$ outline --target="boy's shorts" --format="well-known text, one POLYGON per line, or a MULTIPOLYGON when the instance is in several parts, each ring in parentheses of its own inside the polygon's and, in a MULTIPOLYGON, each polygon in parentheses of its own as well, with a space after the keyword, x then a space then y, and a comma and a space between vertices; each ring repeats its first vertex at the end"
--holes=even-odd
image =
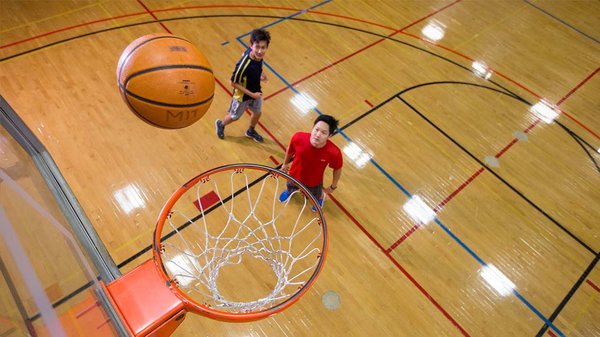
MULTIPOLYGON (((313 195, 317 200, 321 200, 323 192, 323 185, 322 183, 316 186, 312 187, 305 186, 313 195)), ((296 186, 288 181, 286 184, 287 190, 291 193, 298 189, 296 186)))
POLYGON ((242 115, 248 107, 253 113, 257 114, 261 114, 262 103, 263 99, 261 98, 257 100, 253 99, 247 100, 240 103, 236 98, 232 98, 232 100, 228 111, 230 115, 233 120, 238 120, 242 115))

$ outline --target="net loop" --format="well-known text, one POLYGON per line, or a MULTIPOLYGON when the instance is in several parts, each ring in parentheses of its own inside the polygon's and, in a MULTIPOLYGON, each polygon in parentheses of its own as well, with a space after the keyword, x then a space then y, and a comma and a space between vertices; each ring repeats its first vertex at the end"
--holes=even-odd
POLYGON ((176 290, 188 300, 196 311, 217 318, 236 320, 250 320, 264 317, 287 308, 306 292, 315 280, 323 265, 327 250, 327 232, 322 212, 316 200, 306 188, 286 173, 269 167, 253 164, 232 164, 205 172, 184 185, 171 198, 161 213, 157 227, 155 242, 161 242, 154 258, 160 261, 165 277, 176 281, 176 290), (298 189, 287 199, 280 202, 279 197, 286 188, 287 181, 298 189))

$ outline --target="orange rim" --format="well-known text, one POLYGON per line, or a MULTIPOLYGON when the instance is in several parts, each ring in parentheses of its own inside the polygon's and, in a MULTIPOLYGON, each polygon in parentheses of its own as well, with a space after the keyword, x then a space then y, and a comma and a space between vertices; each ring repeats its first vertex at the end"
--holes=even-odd
POLYGON ((236 321, 240 322, 258 320, 272 315, 282 311, 294 304, 312 287, 323 267, 328 251, 328 237, 327 228, 321 208, 317 207, 318 202, 311 192, 299 182, 288 174, 275 168, 257 164, 242 163, 225 165, 204 172, 193 178, 175 191, 167 201, 159 214, 154 234, 153 247, 153 257, 160 275, 178 298, 184 303, 187 310, 215 319, 229 321, 236 321), (319 217, 318 221, 322 228, 322 244, 321 253, 315 270, 307 282, 292 295, 284 301, 272 307, 263 310, 252 312, 234 313, 217 310, 208 306, 198 303, 185 294, 169 276, 164 266, 161 251, 162 232, 164 224, 172 209, 182 195, 204 178, 219 172, 249 169, 265 172, 265 176, 272 174, 282 176, 292 182, 307 197, 316 208, 319 217))

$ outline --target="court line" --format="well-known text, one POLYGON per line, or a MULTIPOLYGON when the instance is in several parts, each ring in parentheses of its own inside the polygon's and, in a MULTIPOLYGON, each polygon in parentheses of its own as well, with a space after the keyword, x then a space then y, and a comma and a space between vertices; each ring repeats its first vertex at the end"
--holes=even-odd
POLYGON ((465 336, 470 336, 466 330, 447 312, 419 282, 387 251, 384 248, 369 232, 342 204, 332 193, 329 197, 340 209, 369 239, 400 271, 443 315, 465 336))
MULTIPOLYGON (((494 69, 490 68, 494 73, 503 78, 534 96, 539 99, 543 99, 543 97, 516 81, 504 74, 494 69)), ((435 44, 420 37, 415 35, 403 32, 403 34, 420 40, 427 43, 433 44, 433 45, 465 58, 470 61, 474 61, 475 60, 461 53, 454 50, 441 45, 435 44)), ((600 140, 600 135, 593 131, 578 120, 572 115, 566 111, 561 109, 561 113, 563 114, 580 126, 585 130, 591 133, 595 137, 600 140)), ((577 90, 581 86, 577 86, 573 91, 577 90)), ((594 75, 597 71, 593 73, 594 75)))
POLYGON ((599 287, 594 283, 590 280, 589 279, 585 281, 587 282, 585 283, 588 283, 588 285, 598 292, 600 292, 600 287, 599 287))
MULTIPOLYGON (((557 332, 561 336, 565 335, 555 326, 535 307, 521 295, 518 291, 513 289, 512 293, 523 303, 537 316, 547 325, 557 332)), ((482 259, 448 228, 444 225, 436 218, 434 221, 475 259, 484 267, 488 264, 482 259)), ((382 167, 373 159, 371 157, 370 162, 395 185, 405 194, 410 198, 412 195, 400 184, 382 167)), ((285 80, 278 72, 265 62, 265 65, 284 83, 296 94, 300 94, 300 92, 285 80)), ((343 132, 343 130, 338 131, 348 142, 353 143, 352 139, 343 132)), ((239 38, 237 39, 245 48, 249 47, 239 38)), ((320 115, 323 113, 316 107, 312 109, 320 115)), ((383 252, 389 255, 384 249, 383 252)), ((370 238, 373 237, 369 235, 370 238)))
MULTIPOLYGON (((453 239, 475 259, 483 266, 487 266, 487 263, 481 258, 471 249, 447 227, 438 219, 436 218, 433 220, 453 239)), ((560 335, 563 336, 565 335, 555 326, 517 291, 513 289, 513 294, 542 320, 545 324, 549 326, 560 335)), ((410 198, 412 195, 405 189, 378 164, 372 159, 370 160, 375 166, 410 198)), ((422 115, 400 96, 400 94, 394 95, 417 113, 427 120, 424 115, 422 115)), ((467 151, 471 156, 483 166, 486 167, 479 160, 467 151)), ((544 214, 547 214, 534 204, 530 203, 531 204, 544 214)), ((466 151, 462 146, 454 141, 450 138, 454 143, 466 151)), ((492 171, 489 171, 503 181, 505 181, 498 176, 492 171)), ((343 134, 343 130, 341 132, 351 143, 351 139, 343 134)), ((516 190, 512 189, 522 196, 526 200, 522 194, 516 190)), ((585 247, 587 245, 579 240, 585 247)), ((442 131, 434 125, 439 131, 442 131)), ((505 184, 510 187, 506 181, 505 184)), ((563 228, 563 227, 559 224, 563 228)))
MULTIPOLYGON (((593 270, 600 259, 600 253, 598 253, 593 260, 573 286, 569 291, 549 318, 549 321, 552 322, 557 318, 568 302, 570 300, 581 285, 593 270)), ((536 335, 536 337, 542 337, 548 329, 548 322, 546 322, 536 335)))
POLYGON ((16 45, 26 42, 34 40, 51 35, 61 32, 71 30, 77 28, 83 27, 98 23, 129 17, 134 16, 143 15, 148 14, 145 12, 139 12, 137 13, 127 14, 88 22, 71 26, 64 27, 57 30, 51 31, 28 38, 3 45, 0 45, 0 49, 1 49, 16 45))
MULTIPOLYGON (((331 196, 332 199, 340 208, 363 232, 397 267, 430 301, 434 306, 440 310, 445 317, 456 327, 460 330, 463 335, 470 336, 455 319, 423 288, 390 254, 386 252, 382 245, 346 210, 338 200, 331 196)), ((297 94, 301 93, 295 88, 272 67, 264 60, 264 65, 273 72, 273 74, 277 77, 293 91, 297 94)), ((395 183, 397 187, 408 193, 403 186, 398 183, 372 159, 370 161, 389 177, 388 178, 395 183)), ((247 49, 248 47, 241 38, 248 35, 248 33, 236 37, 236 40, 247 49)), ((340 130, 339 132, 349 141, 352 142, 352 140, 340 130)), ((316 108, 313 109, 320 115, 323 114, 316 108)), ((268 96, 265 100, 281 92, 280 90, 276 94, 268 96)), ((385 40, 384 38, 375 43, 378 43, 385 40)), ((284 20, 278 20, 276 23, 282 22, 284 20)), ((275 23, 273 23, 263 27, 271 26, 275 23)), ((262 128, 266 131, 265 127, 262 128)))
MULTIPOLYGON (((119 18, 147 14, 147 12, 140 12, 126 15, 103 19, 68 27, 47 33, 11 43, 7 45, 0 46, 0 49, 17 44, 32 40, 59 32, 96 23, 113 20, 119 18)), ((0 59, 0 62, 57 44, 75 39, 81 37, 95 34, 101 32, 127 27, 152 23, 157 23, 156 20, 152 22, 145 22, 122 26, 115 27, 98 31, 93 33, 84 34, 79 36, 65 39, 43 46, 0 59)), ((155 13, 169 11, 202 8, 259 8, 293 10, 289 8, 283 7, 255 6, 233 5, 208 5, 206 6, 196 6, 169 8, 154 11, 155 13)), ((391 34, 390 36, 400 33, 424 42, 429 43, 438 48, 446 50, 470 61, 474 61, 473 59, 462 53, 439 44, 432 43, 418 36, 402 31, 403 30, 415 24, 413 23, 391 34)), ((541 96, 503 74, 494 70, 494 72, 520 88, 541 99, 541 96)), ((600 135, 594 132, 566 111, 561 112, 585 130, 591 133, 598 139, 600 139, 600 135)), ((203 17, 224 17, 227 15, 214 15, 210 16, 200 16, 158 20, 161 24, 163 22, 181 19, 187 19, 203 17)), ((312 13, 348 19, 350 17, 334 14, 327 14, 317 11, 311 11, 312 13)), ((394 29, 386 26, 359 19, 353 19, 356 21, 374 25, 388 29, 394 29)), ((337 25, 348 29, 352 29, 365 32, 374 35, 382 35, 350 27, 337 25)), ((444 9, 456 3, 461 0, 458 0, 443 8, 444 9)), ((305 78, 293 84, 297 84, 306 79, 305 78)), ((268 17, 257 15, 253 17, 268 17)), ((310 22, 312 20, 302 20, 310 22)), ((240 17, 245 15, 236 15, 240 17)), ((417 21, 418 22, 423 20, 424 18, 417 21)), ((312 77, 310 74, 307 78, 312 77)), ((282 90, 286 90, 286 86, 282 90)))
POLYGON ((152 16, 152 17, 156 22, 160 24, 161 27, 167 31, 167 33, 172 34, 172 33, 154 14, 141 0, 137 0, 137 1, 144 9, 148 14, 152 16))
MULTIPOLYGON (((465 153, 489 172, 502 182, 510 189, 549 220, 560 228, 564 232, 592 254, 597 254, 597 252, 581 239, 574 234, 540 207, 528 198, 494 171, 489 169, 484 163, 434 123, 409 103, 401 97, 402 94, 419 87, 423 86, 428 84, 422 84, 404 90, 392 97, 396 97, 428 123, 440 133, 457 146, 465 153)), ((459 188, 461 190, 473 180, 480 174, 475 173, 468 181, 463 183, 459 188)), ((459 192, 455 191, 450 194, 443 202, 445 204, 459 192)), ((505 147, 495 156, 498 158, 509 148, 505 147)), ((534 122, 526 129, 527 133, 538 122, 534 122)), ((436 84, 440 84, 444 82, 432 82, 436 84)), ((493 90, 493 89, 486 87, 481 87, 483 88, 493 90)), ((407 238, 401 238, 403 242, 407 238)), ((473 85, 475 84, 464 83, 464 84, 473 85)))
POLYGON ((566 26, 570 28, 580 34, 596 42, 596 43, 600 43, 600 41, 599 40, 584 32, 555 15, 546 10, 541 7, 534 4, 527 0, 523 0, 524 2, 537 9, 556 20, 566 26))
MULTIPOLYGON (((519 293, 515 290, 513 290, 514 295, 518 298, 531 310, 544 321, 544 332, 550 327, 560 335, 563 336, 562 332, 555 327, 552 323, 581 284, 598 261, 598 256, 576 284, 572 288, 571 290, 556 309, 553 315, 548 320, 530 303, 519 293)), ((490 172, 502 181, 509 187, 527 201, 539 211, 556 224, 591 252, 600 256, 600 254, 596 253, 586 244, 548 215, 543 210, 533 203, 494 172, 488 169, 489 173, 490 172)), ((488 265, 482 259, 456 236, 435 217, 434 221, 477 260, 477 261, 484 266, 488 265)), ((401 97, 399 92, 396 96, 414 111, 418 114, 467 153, 480 164, 485 167, 479 160, 430 121, 401 97)), ((410 229, 408 233, 404 235, 389 248, 388 251, 395 248, 419 227, 418 225, 410 229)), ((482 168, 467 180, 469 182, 476 178, 483 170, 482 168)), ((537 120, 524 131, 528 132, 540 122, 537 120)), ((452 193, 449 197, 457 194, 465 186, 464 182, 459 189, 452 193)), ((495 156, 500 157, 509 147, 505 147, 495 156)), ((405 92, 413 88, 408 88, 405 92)))
MULTIPOLYGON (((436 222, 462 246, 474 257, 481 263, 485 266, 485 262, 478 257, 473 251, 440 222, 436 218, 436 222)), ((544 316, 523 297, 515 290, 513 290, 514 294, 524 303, 537 315, 543 320, 546 320, 547 324, 553 328, 556 331, 562 335, 562 332, 552 325, 552 323, 547 321, 544 316)), ((406 194, 410 196, 410 193, 392 177, 378 164, 372 159, 370 161, 399 188, 406 194)), ((268 64, 265 61, 265 65, 284 83, 293 91, 297 94, 300 93, 294 88, 276 71, 268 64)), ((249 48, 241 39, 242 36, 246 36, 248 34, 245 34, 237 38, 238 42, 242 44, 245 48, 249 48)), ((353 141, 342 131, 339 132, 350 142, 353 141)), ((278 20, 278 21, 269 25, 270 26, 284 20, 278 20)), ((317 113, 322 114, 317 108, 314 109, 317 113)), ((291 18, 292 16, 288 17, 291 18)))
POLYGON ((80 7, 56 14, 49 16, 47 16, 41 19, 32 21, 27 21, 26 23, 19 25, 10 27, 3 30, 0 30, 0 34, 6 33, 17 29, 29 27, 32 25, 42 23, 54 18, 58 18, 77 13, 90 8, 103 5, 99 2, 80 7))

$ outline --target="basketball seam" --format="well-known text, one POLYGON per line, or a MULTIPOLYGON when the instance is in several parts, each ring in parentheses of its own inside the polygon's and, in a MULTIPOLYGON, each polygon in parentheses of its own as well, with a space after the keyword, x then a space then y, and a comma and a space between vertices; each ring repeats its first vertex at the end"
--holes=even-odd
POLYGON ((132 74, 124 80, 124 84, 126 87, 127 81, 128 83, 131 78, 141 75, 145 73, 162 70, 171 69, 197 69, 206 71, 212 74, 213 73, 212 69, 203 66, 187 64, 183 64, 181 65, 171 65, 154 67, 141 70, 132 74))
POLYGON ((204 104, 212 100, 214 96, 214 94, 202 101, 188 104, 173 104, 160 102, 151 100, 135 94, 120 86, 125 93, 126 97, 130 96, 144 102, 152 104, 159 106, 167 107, 180 108, 189 108, 199 106, 204 104))
POLYGON ((119 74, 118 72, 117 80, 119 84, 120 82, 121 76, 123 68, 123 65, 127 64, 128 59, 131 57, 134 52, 142 46, 150 42, 158 39, 169 38, 173 38, 185 41, 191 44, 191 42, 183 38, 177 36, 171 35, 166 35, 164 36, 158 36, 145 41, 134 47, 127 55, 123 60, 122 64, 118 64, 119 74))

